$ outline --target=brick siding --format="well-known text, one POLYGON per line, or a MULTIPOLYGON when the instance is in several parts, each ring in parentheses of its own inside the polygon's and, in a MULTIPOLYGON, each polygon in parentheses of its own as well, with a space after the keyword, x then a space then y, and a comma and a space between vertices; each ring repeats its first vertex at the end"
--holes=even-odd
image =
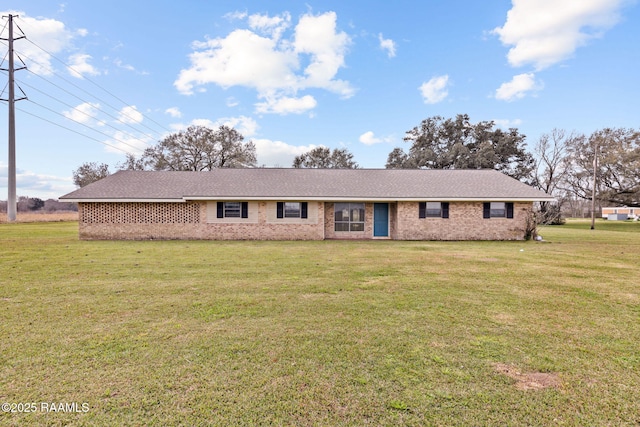
MULTIPOLYGON (((215 215, 215 201, 194 202, 181 203, 79 203, 79 234, 81 239, 141 240, 150 239, 266 240, 372 239, 373 233, 373 203, 365 203, 365 230, 361 232, 336 232, 334 221, 334 203, 308 202, 308 219, 275 218, 276 201, 249 202, 249 218, 244 221, 235 219, 218 219, 215 215)), ((528 212, 532 207, 532 203, 514 203, 514 219, 498 218, 483 219, 483 202, 450 202, 449 219, 435 218, 418 218, 418 202, 389 203, 389 238, 403 240, 520 240, 524 238, 528 212)))
MULTIPOLYGON (((245 240, 320 240, 324 238, 323 221, 301 221, 297 223, 288 218, 284 221, 267 219, 267 213, 276 202, 251 202, 249 209, 251 217, 244 221, 234 218, 220 220, 215 217, 215 209, 211 209, 211 202, 188 202, 186 203, 79 203, 79 234, 81 239, 133 240, 170 239, 245 240)), ((313 202, 317 205, 309 209, 318 218, 324 218, 324 203, 313 202)))
POLYGON ((89 204, 81 203, 82 208, 79 211, 79 219, 81 223, 101 224, 171 224, 198 223, 200 219, 199 205, 195 203, 93 203, 89 204))
POLYGON ((523 240, 525 235, 527 216, 532 207, 532 203, 514 203, 514 218, 483 218, 483 202, 449 202, 449 218, 419 218, 418 209, 418 202, 400 202, 398 205, 397 238, 403 240, 523 240))

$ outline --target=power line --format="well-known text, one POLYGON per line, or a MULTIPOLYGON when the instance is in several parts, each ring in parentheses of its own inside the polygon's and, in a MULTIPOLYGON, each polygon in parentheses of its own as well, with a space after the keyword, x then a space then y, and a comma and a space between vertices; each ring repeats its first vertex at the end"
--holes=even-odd
MULTIPOLYGON (((89 118, 97 120, 99 123, 111 128, 118 132, 121 132, 130 137, 146 144, 146 141, 144 141, 137 136, 128 132, 126 132, 102 120, 98 120, 97 118, 86 112, 81 110, 76 106, 67 103, 25 82, 20 82, 30 88, 53 100, 82 114, 83 114, 89 118)), ((81 98, 77 98, 86 104, 90 105, 97 110, 121 123, 138 132, 138 130, 129 124, 123 122, 116 117, 102 110, 96 105, 83 100, 81 98)), ((154 138, 152 135, 144 134, 142 135, 150 138, 154 138)), ((74 96, 73 94, 69 93, 70 95, 74 96)))
MULTIPOLYGON (((127 114, 122 112, 122 109, 119 109, 103 99, 95 95, 71 81, 45 65, 32 58, 31 58, 23 53, 23 56, 40 67, 89 96, 122 115, 127 117, 132 120, 136 119, 127 114)), ((88 102, 88 101, 70 92, 59 85, 32 71, 28 70, 32 75, 34 75, 62 91, 74 97, 82 102, 88 102)), ((161 133, 139 121, 139 125, 158 135, 162 136, 161 133)), ((102 110, 101 111, 113 118, 130 127, 130 124, 124 122, 110 115, 106 111, 102 110)), ((144 119, 157 123, 154 121, 140 112, 144 119)), ((123 103, 128 108, 130 104, 123 103)), ((83 76, 84 79, 90 82, 90 80, 83 76)), ((133 130, 139 131, 137 128, 133 130)), ((163 128, 163 130, 169 131, 168 130, 163 128)), ((69 65, 68 68, 72 69, 69 65)))
MULTIPOLYGON (((117 100, 124 105, 127 106, 132 105, 119 97, 103 87, 91 79, 81 73, 65 62, 36 43, 28 38, 25 40, 39 49, 57 61, 70 70, 74 72, 83 77, 83 79, 90 83, 112 97, 117 100)), ((143 114, 145 118, 167 132, 171 132, 171 131, 150 117, 148 117, 143 114)), ((29 24, 25 22, 28 26, 29 24)))
MULTIPOLYGON (((90 105, 101 113, 126 126, 136 132, 140 132, 145 137, 152 139, 156 139, 156 137, 144 132, 119 118, 111 114, 107 111, 92 103, 75 94, 58 84, 30 70, 27 70, 33 75, 79 101, 90 105)), ((45 65, 23 53, 24 57, 41 67, 43 69, 115 111, 122 115, 132 120, 136 119, 118 109, 103 99, 89 92, 45 65)), ((106 137, 112 139, 130 147, 142 153, 143 149, 135 146, 123 140, 95 129, 81 122, 64 115, 53 109, 37 102, 32 101, 32 103, 48 111, 89 129, 106 137)), ((94 118, 90 115, 63 101, 23 81, 19 81, 24 85, 60 103, 89 117, 94 118)), ((127 153, 127 151, 105 142, 56 123, 55 124, 59 127, 121 151, 127 153)), ((147 142, 132 134, 116 127, 104 121, 100 121, 105 125, 113 129, 117 132, 121 132, 135 140, 143 142, 146 146, 147 142)), ((55 123, 52 121, 44 118, 32 113, 27 112, 20 108, 19 110, 49 123, 55 123)), ((142 123, 137 123, 154 133, 160 134, 154 129, 142 123)), ((77 74, 81 74, 57 58, 55 58, 77 74)), ((103 90, 128 106, 124 101, 104 89, 103 90)), ((32 42, 35 46, 39 48, 49 55, 54 56, 49 53, 32 42)), ((143 117, 157 124, 157 123, 141 113, 143 117)), ((95 86, 100 86, 92 82, 95 86)))
MULTIPOLYGON (((110 147, 122 152, 128 154, 128 151, 114 145, 112 145, 106 142, 82 133, 78 131, 62 125, 56 122, 40 116, 29 111, 16 107, 16 110, 31 116, 35 118, 54 125, 58 127, 83 137, 94 141, 110 147)), ((111 139, 113 139, 112 137, 106 134, 102 134, 111 139)), ((122 142, 121 140, 117 142, 122 142)), ((76 122, 80 124, 82 123, 76 122)))
MULTIPOLYGON (((144 152, 143 148, 137 147, 117 137, 100 131, 86 124, 67 116, 52 108, 37 102, 29 98, 31 103, 65 119, 80 125, 86 128, 130 147, 139 152, 144 152)), ((70 104, 64 102, 27 83, 22 82, 26 86, 52 99, 57 102, 81 113, 113 129, 117 132, 121 132, 125 135, 146 145, 148 142, 135 135, 124 131, 104 121, 98 119, 70 104)), ((104 142, 77 131, 71 129, 65 126, 55 123, 60 128, 71 131, 77 134, 112 147, 124 152, 128 153, 127 151, 104 142)), ((17 109, 19 110, 49 123, 54 123, 52 121, 22 109, 17 109)), ((97 108, 101 112, 115 119, 115 117, 104 111, 97 108)), ((81 101, 93 106, 94 105, 79 98, 81 101)), ((142 134, 149 138, 154 138, 150 135, 142 134)), ((138 130, 129 125, 134 131, 138 130)))
MULTIPOLYGON (((57 111, 53 109, 38 103, 32 100, 28 100, 29 102, 50 112, 73 122, 102 135, 110 139, 114 140, 130 147, 141 152, 145 150, 128 143, 127 142, 105 133, 98 130, 86 124, 68 117, 57 111)), ((124 150, 120 149, 120 151, 127 152, 124 150)), ((25 110, 20 109, 21 112, 25 110)), ((38 116, 31 114, 36 117, 38 116)), ((109 144, 105 144, 108 145, 112 146, 109 144)))
MULTIPOLYGON (((142 133, 142 135, 152 139, 161 139, 157 137, 146 133, 134 127, 132 124, 124 122, 119 118, 111 114, 98 106, 78 96, 59 85, 37 74, 30 70, 27 70, 28 72, 60 90, 83 103, 90 104, 100 112, 135 131, 142 133)), ((20 83, 70 108, 77 109, 77 107, 69 104, 29 84, 22 80, 19 80, 20 83)), ((140 139, 132 134, 124 132, 135 139, 140 139)), ((118 131, 121 131, 105 122, 104 123, 118 131)), ((96 98, 99 102, 102 100, 96 98)), ((153 132, 158 133, 152 129, 153 132)), ((161 137, 161 134, 157 134, 161 137)), ((112 106, 111 108, 115 110, 112 106)))
MULTIPOLYGON (((60 90, 84 103, 91 104, 95 109, 109 117, 126 126, 136 132, 140 132, 145 137, 153 139, 161 139, 164 135, 143 122, 138 122, 136 117, 132 117, 126 110, 115 107, 105 100, 81 87, 77 84, 66 78, 54 70, 27 55, 23 52, 21 52, 23 56, 47 72, 53 75, 99 102, 97 106, 48 79, 38 74, 31 70, 27 70, 33 75, 36 76, 60 90), (135 127, 124 119, 128 119, 134 122, 139 126, 144 127, 158 136, 153 136, 135 127), (99 106, 105 105, 118 113, 120 117, 116 117, 99 106)), ((56 60, 69 70, 80 76, 85 80, 109 95, 127 107, 131 105, 87 77, 77 70, 31 40, 27 39, 28 42, 43 52, 56 60)), ((159 123, 138 110, 136 110, 144 119, 155 124, 165 132, 172 132, 159 123)), ((73 109, 77 109, 77 106, 71 106, 49 95, 22 81, 20 82, 26 85, 73 109)), ((122 132, 135 139, 142 141, 138 137, 109 125, 112 128, 119 132, 122 132)))
POLYGON ((31 116, 49 123, 66 130, 77 134, 85 138, 98 142, 102 144, 123 152, 126 153, 128 152, 116 146, 112 145, 93 137, 83 134, 77 131, 67 127, 60 125, 60 124, 34 114, 26 110, 16 108, 20 111, 31 116))

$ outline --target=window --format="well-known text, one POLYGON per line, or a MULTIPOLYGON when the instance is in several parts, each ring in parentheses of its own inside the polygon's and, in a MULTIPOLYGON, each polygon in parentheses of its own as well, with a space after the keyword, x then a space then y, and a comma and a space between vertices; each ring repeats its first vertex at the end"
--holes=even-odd
POLYGON ((490 218, 513 218, 514 210, 513 203, 505 202, 485 202, 483 205, 483 218, 487 219, 490 218))
POLYGON ((277 202, 277 218, 303 218, 303 219, 308 217, 308 206, 307 202, 277 202))
POLYGON ((298 202, 285 202, 284 205, 284 217, 287 218, 300 218, 301 214, 301 204, 298 202))
POLYGON ((248 202, 217 202, 217 218, 248 218, 248 202))
POLYGON ((335 220, 335 231, 355 232, 364 231, 365 217, 365 203, 336 203, 334 208, 335 220))
POLYGON ((506 204, 503 202, 491 202, 490 205, 490 217, 506 217, 506 204))
POLYGON ((224 202, 224 217, 227 218, 240 218, 241 216, 241 203, 239 202, 224 202))
POLYGON ((419 218, 449 218, 449 202, 419 202, 419 218))

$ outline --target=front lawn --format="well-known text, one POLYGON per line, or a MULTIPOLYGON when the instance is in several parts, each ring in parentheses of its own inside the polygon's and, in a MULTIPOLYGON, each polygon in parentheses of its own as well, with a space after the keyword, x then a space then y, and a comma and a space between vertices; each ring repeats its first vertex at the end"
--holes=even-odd
POLYGON ((0 425, 431 425, 637 425, 640 421, 640 223, 596 223, 596 230, 589 230, 589 221, 571 221, 565 226, 541 228, 545 242, 406 242, 384 241, 258 242, 161 241, 124 242, 78 241, 76 222, 0 224, 0 402, 14 403, 16 412, 0 412, 0 425), (78 404, 65 407, 76 411, 45 411, 53 403, 78 404), (19 412, 18 403, 35 403, 37 411, 19 412))

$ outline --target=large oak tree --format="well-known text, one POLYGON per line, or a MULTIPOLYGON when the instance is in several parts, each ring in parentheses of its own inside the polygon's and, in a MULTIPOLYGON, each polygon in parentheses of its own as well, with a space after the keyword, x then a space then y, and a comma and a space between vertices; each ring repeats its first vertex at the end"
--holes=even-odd
POLYGON ((292 167, 297 168, 320 168, 343 169, 354 169, 358 168, 358 164, 353 159, 353 154, 349 152, 346 148, 339 149, 335 148, 332 152, 329 148, 323 147, 317 147, 296 157, 295 156, 292 167))
MULTIPOLYGON (((253 142, 243 142, 244 138, 237 130, 222 125, 216 130, 201 126, 190 126, 185 130, 169 135, 154 146, 149 147, 138 157, 132 154, 128 153, 124 162, 117 165, 118 169, 131 170, 205 171, 220 168, 231 168, 252 167, 256 166, 256 149, 253 142)), ((80 187, 84 186, 109 175, 108 165, 89 162, 83 164, 73 172, 74 183, 80 187)))
POLYGON ((243 142, 244 138, 237 130, 222 125, 216 130, 201 126, 190 126, 185 130, 169 135, 154 146, 147 148, 139 161, 134 158, 127 159, 128 164, 133 168, 138 168, 142 165, 145 169, 158 170, 187 171, 196 171, 211 170, 217 168, 231 168, 252 167, 256 166, 256 149, 253 142, 243 142))
POLYGON ((596 190, 596 198, 607 204, 640 207, 640 132, 633 129, 615 128, 607 128, 594 132, 588 137, 574 138, 567 147, 566 166, 570 171, 567 177, 567 189, 579 197, 591 200, 593 191, 594 160, 597 156, 597 168, 595 176, 596 190))
POLYGON ((389 154, 386 165, 387 168, 461 169, 477 169, 486 168, 495 169, 520 180, 529 181, 533 167, 533 156, 525 150, 525 136, 513 127, 506 131, 495 127, 494 121, 471 122, 468 115, 459 114, 453 119, 436 116, 423 120, 419 125, 406 132, 404 140, 412 144, 407 153, 401 148, 396 148, 389 154))
POLYGON ((90 162, 86 162, 73 171, 73 180, 75 185, 79 187, 83 187, 107 176, 110 174, 108 165, 103 163, 90 162))

